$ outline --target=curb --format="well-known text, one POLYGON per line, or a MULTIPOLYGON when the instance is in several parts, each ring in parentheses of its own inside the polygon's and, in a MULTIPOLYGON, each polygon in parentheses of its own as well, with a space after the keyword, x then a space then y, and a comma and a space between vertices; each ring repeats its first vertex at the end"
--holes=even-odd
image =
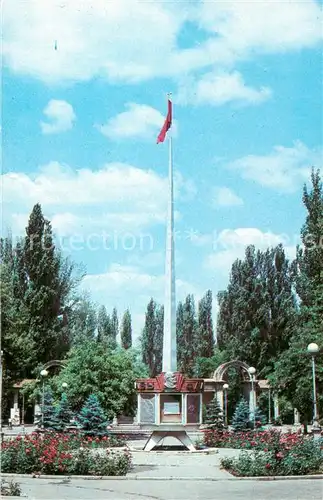
POLYGON ((55 475, 48 475, 34 476, 26 474, 20 474, 8 473, 6 474, 1 474, 1 479, 11 478, 48 479, 60 481, 61 480, 70 480, 77 479, 93 481, 94 480, 114 480, 131 481, 135 480, 148 481, 206 481, 212 482, 221 481, 270 481, 293 480, 323 480, 323 474, 302 476, 267 476, 245 477, 237 477, 230 475, 232 477, 215 478, 217 477, 178 477, 174 476, 162 477, 164 476, 159 477, 131 475, 125 476, 85 476, 77 475, 73 476, 55 475))
MULTIPOLYGON (((186 455, 202 454, 207 455, 220 453, 218 448, 207 448, 209 449, 201 450, 197 450, 193 451, 187 450, 180 451, 178 450, 173 451, 167 450, 173 455, 186 455)), ((128 448, 131 453, 138 453, 151 454, 165 454, 165 451, 161 450, 153 450, 148 452, 142 449, 130 448, 131 447, 128 448)))

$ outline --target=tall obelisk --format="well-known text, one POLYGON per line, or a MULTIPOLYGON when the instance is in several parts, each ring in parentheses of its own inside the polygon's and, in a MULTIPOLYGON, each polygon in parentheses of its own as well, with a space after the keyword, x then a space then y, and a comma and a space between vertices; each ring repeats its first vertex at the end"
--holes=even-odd
MULTIPOLYGON (((171 129, 168 138, 169 143, 168 190, 168 203, 167 218, 166 241, 165 270, 165 291, 164 314, 164 327, 163 346, 162 371, 167 373, 177 371, 177 357, 176 334, 176 302, 175 285, 174 232, 174 204, 173 181, 173 161, 172 138, 171 129)), ((170 98, 169 93, 167 98, 170 98)))

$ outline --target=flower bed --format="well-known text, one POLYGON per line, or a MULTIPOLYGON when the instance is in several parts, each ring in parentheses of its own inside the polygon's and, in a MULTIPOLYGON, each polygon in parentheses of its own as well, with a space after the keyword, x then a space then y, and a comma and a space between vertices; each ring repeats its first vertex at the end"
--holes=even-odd
POLYGON ((127 449, 115 449, 121 443, 117 438, 105 437, 99 438, 83 437, 78 434, 66 434, 50 433, 40 434, 34 433, 23 438, 19 436, 15 438, 2 443, 1 454, 1 463, 2 473, 18 473, 84 475, 126 475, 131 467, 131 455, 127 449))
POLYGON ((226 431, 206 430, 204 433, 204 443, 207 447, 230 448, 249 450, 249 449, 266 451, 278 449, 283 445, 284 447, 293 446, 298 443, 303 441, 304 437, 299 433, 283 433, 277 430, 240 432, 234 432, 226 431))
POLYGON ((281 443, 280 448, 275 450, 265 451, 254 450, 251 454, 243 450, 238 458, 225 458, 221 460, 221 465, 235 476, 281 476, 306 475, 319 473, 323 473, 323 464, 322 443, 313 440, 311 437, 306 437, 292 444, 288 440, 284 443, 281 443))

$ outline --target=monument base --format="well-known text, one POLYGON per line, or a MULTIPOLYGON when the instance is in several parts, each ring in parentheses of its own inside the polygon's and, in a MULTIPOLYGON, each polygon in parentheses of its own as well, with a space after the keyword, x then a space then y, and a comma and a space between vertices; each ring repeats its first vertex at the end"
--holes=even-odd
POLYGON ((190 451, 196 451, 196 449, 187 433, 185 429, 180 429, 176 430, 163 430, 165 431, 159 430, 153 431, 151 435, 147 441, 144 447, 144 451, 152 451, 160 442, 162 440, 167 437, 173 437, 179 441, 190 451))

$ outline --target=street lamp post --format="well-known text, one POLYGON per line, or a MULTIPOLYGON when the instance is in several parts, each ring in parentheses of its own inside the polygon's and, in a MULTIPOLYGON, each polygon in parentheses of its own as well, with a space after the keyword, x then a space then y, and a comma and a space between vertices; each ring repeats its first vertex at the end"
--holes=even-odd
POLYGON ((315 362, 315 355, 317 355, 319 351, 319 346, 315 343, 311 343, 307 346, 307 350, 310 355, 311 355, 312 363, 312 372, 313 394, 313 421, 312 430, 314 434, 319 431, 320 431, 320 427, 318 421, 319 415, 318 417, 317 400, 316 385, 315 362))
POLYGON ((256 404, 255 398, 254 383, 254 376, 256 372, 256 370, 254 367, 250 367, 248 370, 249 373, 251 377, 251 384, 253 405, 253 425, 254 431, 256 428, 256 418, 255 414, 256 404))
POLYGON ((228 397, 227 393, 229 386, 226 382, 223 386, 224 392, 224 397, 225 415, 225 424, 227 428, 228 426, 228 397))
POLYGON ((44 411, 45 393, 45 378, 46 378, 48 374, 47 370, 43 369, 40 373, 43 382, 42 385, 42 429, 44 429, 44 411))

